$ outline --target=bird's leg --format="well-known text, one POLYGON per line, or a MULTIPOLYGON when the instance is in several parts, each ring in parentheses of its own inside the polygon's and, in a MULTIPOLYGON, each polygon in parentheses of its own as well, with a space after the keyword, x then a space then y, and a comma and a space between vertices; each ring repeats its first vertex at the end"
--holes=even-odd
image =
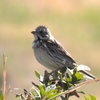
POLYGON ((64 68, 63 66, 60 70, 60 71, 63 75, 65 73, 67 69, 66 66, 64 68))
POLYGON ((46 86, 47 84, 50 79, 50 77, 51 73, 48 73, 46 69, 44 72, 43 83, 45 83, 46 86))
POLYGON ((47 84, 50 80, 50 76, 54 77, 53 78, 53 80, 55 80, 59 79, 58 77, 58 73, 59 69, 62 75, 63 77, 66 71, 66 67, 62 67, 64 68, 58 68, 55 70, 49 73, 49 71, 48 73, 46 69, 44 72, 44 77, 43 84, 44 82, 47 86, 47 84))

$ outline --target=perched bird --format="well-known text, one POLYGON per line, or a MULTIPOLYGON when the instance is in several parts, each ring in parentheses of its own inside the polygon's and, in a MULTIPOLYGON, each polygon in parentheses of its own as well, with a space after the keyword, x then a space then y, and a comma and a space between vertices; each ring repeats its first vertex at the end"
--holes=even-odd
POLYGON ((90 68, 86 66, 82 65, 78 65, 76 62, 71 56, 58 41, 54 38, 49 30, 46 26, 40 25, 42 26, 39 26, 34 30, 31 32, 34 36, 34 40, 32 46, 32 48, 34 52, 34 54, 38 62, 47 68, 51 69, 52 70, 57 70, 55 69, 66 67, 66 68, 71 70, 75 68, 76 67, 78 69, 80 69, 78 70, 84 73, 84 74, 93 79, 97 78, 85 70, 90 70, 90 68))

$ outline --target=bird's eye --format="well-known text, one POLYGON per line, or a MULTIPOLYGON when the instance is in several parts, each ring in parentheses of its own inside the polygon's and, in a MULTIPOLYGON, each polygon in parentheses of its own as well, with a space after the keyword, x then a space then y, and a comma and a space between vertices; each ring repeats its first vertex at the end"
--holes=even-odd
POLYGON ((40 33, 43 33, 43 30, 40 30, 40 33))
POLYGON ((38 35, 40 35, 42 37, 47 37, 48 36, 47 33, 46 29, 41 29, 39 30, 38 31, 38 35))

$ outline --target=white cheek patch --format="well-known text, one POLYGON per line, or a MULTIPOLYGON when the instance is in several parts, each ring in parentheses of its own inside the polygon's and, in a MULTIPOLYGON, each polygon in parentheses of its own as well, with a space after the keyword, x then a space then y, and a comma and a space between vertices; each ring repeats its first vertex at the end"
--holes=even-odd
POLYGON ((54 38, 48 28, 47 30, 48 34, 48 38, 53 41, 54 41, 54 38))
POLYGON ((42 36, 38 34, 38 37, 43 40, 48 40, 50 37, 47 33, 46 37, 42 37, 42 36))
POLYGON ((34 41, 38 40, 38 36, 36 35, 34 35, 34 41))

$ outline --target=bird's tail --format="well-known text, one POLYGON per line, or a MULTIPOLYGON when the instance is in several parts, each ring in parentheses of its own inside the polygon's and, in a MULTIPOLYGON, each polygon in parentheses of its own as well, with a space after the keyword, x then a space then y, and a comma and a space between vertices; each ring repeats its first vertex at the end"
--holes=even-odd
POLYGON ((95 76, 88 72, 86 72, 91 70, 88 66, 82 65, 78 65, 77 70, 78 71, 84 74, 84 78, 87 79, 96 79, 96 77, 95 76))
POLYGON ((96 77, 90 73, 86 71, 82 70, 78 71, 84 74, 84 78, 87 79, 96 79, 96 77))

